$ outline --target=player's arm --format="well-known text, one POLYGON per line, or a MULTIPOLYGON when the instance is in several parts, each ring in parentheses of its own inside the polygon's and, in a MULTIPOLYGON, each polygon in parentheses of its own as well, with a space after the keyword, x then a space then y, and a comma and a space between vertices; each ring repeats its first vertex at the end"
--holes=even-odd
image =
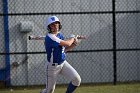
POLYGON ((75 35, 71 34, 68 40, 62 40, 60 43, 61 46, 64 46, 68 48, 69 46, 69 48, 73 48, 74 47, 73 44, 76 38, 75 35))
POLYGON ((74 38, 71 38, 67 40, 61 40, 59 44, 59 45, 68 47, 72 46, 73 42, 74 42, 74 38))
POLYGON ((65 52, 70 51, 76 46, 73 42, 71 45, 72 46, 68 46, 65 48, 65 52))
POLYGON ((74 37, 69 39, 65 40, 60 39, 54 35, 50 34, 48 35, 53 41, 57 41, 55 42, 59 43, 60 46, 67 46, 65 47, 71 46, 74 41, 74 37))
POLYGON ((80 45, 78 44, 82 41, 77 38, 82 37, 78 35, 74 38, 74 42, 70 45, 72 46, 69 46, 65 47, 65 52, 72 50, 75 46, 80 45))

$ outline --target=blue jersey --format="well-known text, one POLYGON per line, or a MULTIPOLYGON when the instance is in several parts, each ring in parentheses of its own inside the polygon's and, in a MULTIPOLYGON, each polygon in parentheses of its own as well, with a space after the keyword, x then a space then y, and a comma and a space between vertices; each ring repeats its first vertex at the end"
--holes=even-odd
POLYGON ((60 33, 56 34, 58 35, 50 34, 50 33, 46 35, 45 40, 45 46, 47 55, 47 59, 49 63, 50 62, 61 64, 65 59, 65 51, 64 53, 65 47, 64 46, 60 46, 59 44, 61 40, 64 40, 64 38, 62 34, 60 33))

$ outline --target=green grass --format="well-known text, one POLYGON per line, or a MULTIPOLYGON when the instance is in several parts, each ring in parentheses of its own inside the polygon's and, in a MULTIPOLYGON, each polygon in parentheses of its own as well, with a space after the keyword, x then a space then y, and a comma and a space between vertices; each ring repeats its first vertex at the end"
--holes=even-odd
MULTIPOLYGON (((86 85, 78 87, 76 91, 74 92, 77 93, 140 93, 140 84, 121 84, 117 85, 98 85, 94 86, 86 85)), ((14 88, 12 92, 11 89, 2 89, 1 88, 0 93, 39 93, 41 89, 42 88, 25 88, 27 89, 19 88, 15 88, 15 90, 14 88)), ((55 92, 56 93, 65 93, 66 87, 66 86, 62 87, 56 87, 55 92)))

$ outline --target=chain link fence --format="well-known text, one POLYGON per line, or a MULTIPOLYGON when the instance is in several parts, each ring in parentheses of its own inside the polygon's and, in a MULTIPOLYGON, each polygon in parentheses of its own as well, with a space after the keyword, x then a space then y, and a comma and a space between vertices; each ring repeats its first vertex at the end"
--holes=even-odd
MULTIPOLYGON (((67 59, 70 64, 77 70, 80 75, 82 79, 82 83, 108 83, 127 82, 140 81, 140 68, 139 57, 140 43, 139 39, 140 31, 139 33, 140 27, 140 0, 7 0, 8 14, 5 13, 2 7, 6 5, 4 0, 0 3, 0 40, 1 40, 0 45, 1 45, 0 50, 0 67, 1 77, 1 81, 5 81, 10 80, 11 86, 16 86, 39 85, 44 85, 46 81, 46 72, 45 68, 46 56, 45 52, 44 41, 28 40, 28 35, 44 35, 48 32, 44 27, 44 23, 47 17, 51 15, 56 15, 60 20, 62 24, 62 32, 66 37, 70 34, 78 34, 87 36, 87 39, 82 41, 81 44, 71 51, 67 53, 67 59), (9 33, 9 53, 5 52, 5 44, 8 44, 5 40, 6 36, 5 33, 9 33), (8 16, 8 32, 6 32, 4 27, 3 20, 6 20, 5 16, 8 16), (28 23, 27 30, 31 30, 28 32, 22 32, 22 24, 28 23), (10 72, 8 75, 6 69, 7 63, 11 64, 10 65, 10 72), (4 57, 9 55, 9 61, 4 57)), ((60 76, 57 82, 59 84, 63 84, 68 83, 67 79, 60 76)))

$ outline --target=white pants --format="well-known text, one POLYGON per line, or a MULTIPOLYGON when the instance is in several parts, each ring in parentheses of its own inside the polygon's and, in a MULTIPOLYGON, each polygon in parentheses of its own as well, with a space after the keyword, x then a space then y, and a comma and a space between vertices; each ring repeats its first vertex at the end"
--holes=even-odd
POLYGON ((57 65, 57 63, 55 66, 51 64, 53 63, 48 63, 47 66, 47 76, 46 89, 46 93, 54 93, 55 85, 56 85, 56 81, 58 77, 59 73, 60 74, 64 76, 69 79, 72 83, 73 85, 78 86, 80 85, 81 81, 81 80, 80 76, 74 68, 66 61, 64 61, 61 65, 57 65))

